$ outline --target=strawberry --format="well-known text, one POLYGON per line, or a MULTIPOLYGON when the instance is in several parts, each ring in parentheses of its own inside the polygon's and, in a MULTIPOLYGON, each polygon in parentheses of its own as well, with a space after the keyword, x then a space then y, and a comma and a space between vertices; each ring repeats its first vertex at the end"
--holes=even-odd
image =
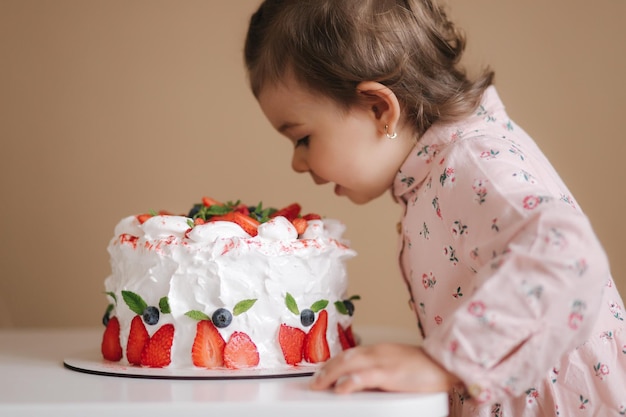
POLYGON ((283 324, 281 324, 279 332, 279 341, 286 363, 290 365, 296 365, 302 361, 303 355, 303 347, 306 334, 303 330, 283 324))
POLYGON ((344 329, 344 331, 346 336, 349 344, 352 347, 356 346, 356 342, 353 334, 351 325, 344 329))
POLYGON ((302 235, 306 230, 308 226, 308 221, 302 218, 296 218, 292 220, 292 223, 296 229, 298 235, 302 235))
POLYGON ((258 232, 259 221, 256 220, 239 212, 230 212, 220 216, 213 216, 210 221, 230 221, 236 223, 241 226, 243 230, 251 236, 256 236, 258 232))
POLYGON ((156 331, 149 340, 144 349, 141 355, 141 364, 151 367, 158 368, 164 367, 170 364, 171 360, 170 353, 174 335, 174 326, 171 324, 165 324, 156 331))
POLYGON ((224 366, 224 352, 225 342, 220 333, 210 320, 200 320, 197 324, 197 329, 196 334, 192 348, 192 361, 195 366, 211 369, 224 366))
POLYGON ((268 217, 273 218, 278 216, 282 216, 286 218, 290 221, 292 221, 299 216, 301 210, 301 206, 297 203, 293 203, 273 213, 268 217))
POLYGON ((343 350, 345 350, 355 346, 354 338, 352 332, 351 326, 348 326, 345 330, 338 322, 337 329, 339 340, 343 350))
POLYGON ((140 215, 136 215, 136 217, 140 224, 142 224, 153 216, 152 214, 138 214, 140 215))
POLYGON ((126 356, 129 363, 133 365, 141 365, 141 355, 146 345, 150 338, 144 324, 141 316, 136 315, 131 322, 131 324, 126 351, 126 356))
POLYGON ((310 213, 303 215, 302 218, 308 221, 309 220, 320 220, 321 218, 321 216, 317 214, 313 213, 310 213))
POLYGON ((324 362, 330 358, 330 351, 326 336, 326 333, 328 325, 328 314, 326 310, 321 310, 318 314, 318 318, 309 331, 305 338, 303 352, 304 358, 307 362, 314 363, 324 362))
POLYGON ((233 211, 241 213, 247 216, 251 215, 250 214, 250 210, 247 205, 246 205, 242 203, 234 207, 233 206, 233 211))
POLYGON ((108 322, 103 337, 101 345, 101 351, 104 359, 112 361, 119 361, 122 357, 122 348, 120 342, 120 325, 117 317, 111 317, 108 322))
POLYGON ((202 203, 205 207, 209 207, 214 205, 223 206, 223 203, 209 197, 202 197, 202 203))
POLYGON ((224 364, 227 368, 232 369, 248 368, 258 365, 259 361, 259 354, 256 346, 247 334, 235 331, 231 336, 224 348, 224 364))
POLYGON ((206 221, 200 217, 198 217, 193 220, 194 225, 201 225, 206 223, 206 221))

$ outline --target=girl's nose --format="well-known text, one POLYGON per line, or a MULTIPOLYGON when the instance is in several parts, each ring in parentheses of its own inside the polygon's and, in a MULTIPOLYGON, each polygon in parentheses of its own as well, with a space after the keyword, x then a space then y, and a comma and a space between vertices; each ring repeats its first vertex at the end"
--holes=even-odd
POLYGON ((302 173, 309 171, 308 165, 306 161, 305 150, 301 147, 294 149, 292 160, 292 168, 295 172, 302 173))

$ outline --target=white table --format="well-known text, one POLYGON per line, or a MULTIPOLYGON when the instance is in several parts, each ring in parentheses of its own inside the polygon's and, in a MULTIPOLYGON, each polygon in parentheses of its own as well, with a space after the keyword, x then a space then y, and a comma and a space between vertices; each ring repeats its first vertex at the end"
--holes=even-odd
MULTIPOLYGON (((196 416, 243 417, 277 416, 300 417, 341 416, 357 417, 378 416, 403 416, 440 417, 447 416, 448 398, 446 393, 427 395, 400 393, 368 392, 348 395, 337 395, 330 392, 315 392, 306 388, 310 377, 230 380, 194 380, 148 379, 95 375, 67 369, 63 366, 63 359, 77 352, 98 351, 103 328, 85 329, 34 330, 30 329, 0 330, 0 417, 41 416, 47 417, 100 416, 192 417, 196 416)), ((385 340, 406 342, 408 335, 390 329, 372 328, 359 330, 365 344, 385 340)))

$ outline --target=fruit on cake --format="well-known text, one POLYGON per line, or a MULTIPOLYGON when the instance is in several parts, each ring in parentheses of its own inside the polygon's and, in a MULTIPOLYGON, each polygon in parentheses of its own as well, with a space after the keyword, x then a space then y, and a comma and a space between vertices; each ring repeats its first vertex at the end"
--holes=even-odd
POLYGON ((337 220, 325 219, 315 214, 302 214, 297 202, 279 210, 230 202, 222 203, 206 197, 185 216, 156 212, 126 217, 118 223, 108 248, 112 272, 105 282, 105 292, 110 303, 103 319, 105 326, 101 347, 103 359, 136 366, 153 367, 221 369, 289 369, 295 367, 313 367, 355 344, 351 326, 356 296, 347 296, 347 278, 345 261, 356 254, 341 237, 346 227, 337 220))

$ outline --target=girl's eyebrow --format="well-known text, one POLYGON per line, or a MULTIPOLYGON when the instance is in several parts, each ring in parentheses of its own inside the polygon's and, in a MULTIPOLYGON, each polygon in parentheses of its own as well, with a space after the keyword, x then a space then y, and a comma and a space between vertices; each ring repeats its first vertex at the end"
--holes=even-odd
POLYGON ((300 123, 295 123, 285 122, 287 123, 283 123, 278 129, 278 130, 280 133, 284 133, 285 131, 290 129, 294 127, 297 127, 301 125, 300 123))

